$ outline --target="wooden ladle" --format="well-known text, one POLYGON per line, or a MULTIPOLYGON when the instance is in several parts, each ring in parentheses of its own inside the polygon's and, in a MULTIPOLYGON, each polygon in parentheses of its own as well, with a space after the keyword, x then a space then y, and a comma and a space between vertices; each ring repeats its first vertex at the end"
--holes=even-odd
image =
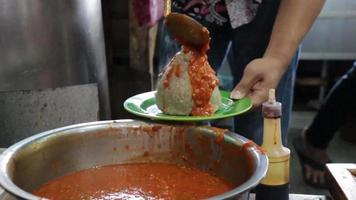
POLYGON ((191 47, 198 50, 207 50, 210 40, 209 31, 202 25, 194 19, 184 14, 176 13, 172 12, 167 15, 165 19, 165 24, 170 34, 176 39, 179 44, 191 47))

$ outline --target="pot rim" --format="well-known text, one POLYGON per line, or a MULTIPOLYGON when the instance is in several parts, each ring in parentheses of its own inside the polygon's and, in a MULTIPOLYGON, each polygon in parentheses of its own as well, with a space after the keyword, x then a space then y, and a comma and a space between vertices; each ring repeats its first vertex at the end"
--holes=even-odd
MULTIPOLYGON (((116 126, 120 127, 120 124, 126 124, 141 126, 139 125, 144 125, 155 124, 155 123, 129 119, 122 119, 118 120, 114 120, 98 121, 82 123, 63 127, 39 133, 24 139, 14 144, 5 150, 0 156, 0 185, 8 192, 15 196, 31 200, 35 200, 46 199, 34 195, 22 189, 15 184, 11 179, 8 172, 9 171, 8 166, 12 164, 11 159, 15 153, 26 147, 34 142, 53 135, 58 134, 72 130, 82 129, 91 129, 96 126, 99 126, 112 124, 116 126)), ((243 193, 248 191, 257 186, 264 176, 266 175, 268 167, 268 159, 267 155, 263 153, 254 145, 250 145, 246 147, 251 153, 256 163, 256 168, 250 178, 242 184, 232 190, 219 195, 208 198, 208 200, 219 199, 227 199, 243 193)), ((244 137, 233 132, 227 131, 224 135, 225 139, 228 139, 232 141, 241 141, 241 143, 237 142, 236 145, 243 145, 251 141, 244 137)), ((173 125, 166 123, 162 123, 162 125, 173 125)))

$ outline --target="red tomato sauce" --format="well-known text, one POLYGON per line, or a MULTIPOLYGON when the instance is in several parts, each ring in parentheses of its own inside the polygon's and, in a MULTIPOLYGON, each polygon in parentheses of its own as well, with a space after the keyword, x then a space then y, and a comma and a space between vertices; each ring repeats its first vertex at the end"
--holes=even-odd
POLYGON ((224 134, 227 130, 228 129, 224 129, 213 127, 208 127, 213 130, 214 130, 215 134, 216 132, 216 136, 215 143, 217 144, 221 144, 224 140, 224 134))
POLYGON ((173 75, 174 67, 170 67, 168 68, 167 69, 167 73, 166 77, 163 81, 163 84, 165 88, 168 88, 169 87, 169 83, 172 76, 173 75))
POLYGON ((255 147, 259 153, 264 154, 267 152, 262 148, 260 147, 255 143, 251 140, 248 140, 242 147, 242 148, 246 148, 255 147))
POLYGON ((173 71, 176 77, 180 77, 181 73, 181 69, 179 64, 174 64, 173 66, 169 66, 167 69, 167 74, 164 80, 163 81, 163 86, 166 88, 170 87, 169 86, 170 79, 172 78, 173 73, 173 71))
POLYGON ((35 195, 55 200, 84 200, 89 199, 93 200, 98 199, 193 199, 202 199, 217 195, 231 190, 234 186, 230 183, 207 172, 188 167, 171 164, 155 163, 148 163, 146 164, 133 164, 111 165, 79 171, 62 177, 52 180, 33 192, 35 195))
POLYGON ((210 99, 214 89, 219 85, 219 81, 216 76, 215 72, 211 67, 208 62, 208 58, 206 53, 197 51, 187 47, 183 47, 185 52, 189 51, 192 53, 192 57, 190 61, 190 66, 188 71, 192 88, 192 97, 194 104, 192 110, 192 116, 205 116, 213 114, 213 108, 210 102, 210 99))

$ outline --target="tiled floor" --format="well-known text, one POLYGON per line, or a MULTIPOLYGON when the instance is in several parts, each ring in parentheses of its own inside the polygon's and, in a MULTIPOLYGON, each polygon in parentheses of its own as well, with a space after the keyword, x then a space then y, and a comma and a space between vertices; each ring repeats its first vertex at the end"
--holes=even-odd
MULTIPOLYGON (((305 184, 303 180, 300 163, 292 146, 293 137, 294 139, 302 130, 306 126, 311 122, 315 113, 313 112, 302 112, 298 111, 293 113, 293 117, 291 127, 289 134, 289 146, 291 150, 291 184, 291 193, 316 194, 328 194, 327 190, 316 189, 305 184)), ((341 139, 338 134, 337 134, 332 141, 328 149, 328 152, 331 158, 334 163, 356 163, 356 145, 352 144, 341 139)), ((356 135, 356 129, 355 132, 356 135)))

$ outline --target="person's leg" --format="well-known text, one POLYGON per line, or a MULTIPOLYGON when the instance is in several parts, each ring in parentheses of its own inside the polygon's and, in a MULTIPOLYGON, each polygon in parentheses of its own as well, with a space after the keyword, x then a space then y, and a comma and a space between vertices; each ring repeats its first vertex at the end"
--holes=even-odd
POLYGON ((306 131, 306 138, 309 143, 313 146, 317 148, 325 150, 337 131, 341 126, 347 117, 347 113, 355 113, 356 107, 356 89, 355 91, 356 83, 356 66, 354 65, 347 73, 340 78, 330 91, 317 114, 314 119, 312 123, 306 131))
POLYGON ((304 175, 305 181, 310 184, 317 187, 325 187, 324 181, 325 171, 325 164, 331 161, 330 160, 326 150, 329 143, 333 138, 336 132, 344 122, 347 116, 351 115, 356 116, 356 105, 353 103, 356 102, 356 92, 353 87, 356 87, 356 62, 353 67, 343 76, 337 81, 328 94, 312 123, 294 143, 295 148, 299 156, 304 175))

